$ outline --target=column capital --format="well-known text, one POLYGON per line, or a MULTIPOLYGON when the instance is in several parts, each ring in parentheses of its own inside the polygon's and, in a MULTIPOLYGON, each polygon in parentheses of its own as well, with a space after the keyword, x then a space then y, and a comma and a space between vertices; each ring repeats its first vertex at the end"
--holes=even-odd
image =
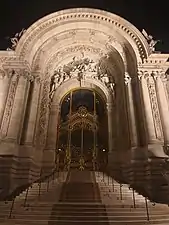
POLYGON ((150 80, 153 78, 155 80, 157 80, 159 78, 163 80, 161 81, 165 81, 164 82, 168 80, 168 77, 166 73, 164 72, 166 71, 160 70, 139 70, 138 73, 138 77, 140 81, 143 76, 145 79, 150 80))
POLYGON ((0 80, 2 80, 5 76, 5 71, 1 69, 0 70, 0 80))
POLYGON ((131 77, 128 72, 125 72, 124 76, 124 80, 126 87, 131 81, 131 77))
MULTIPOLYGON (((9 77, 10 78, 12 78, 14 76, 20 76, 18 77, 22 76, 29 81, 32 81, 30 82, 34 81, 35 77, 36 78, 31 72, 28 68, 13 68, 9 67, 11 68, 5 68, 3 72, 2 70, 3 73, 4 71, 4 75, 2 76, 6 76, 5 75, 9 77)), ((0 71, 0 76, 1 74, 1 70, 0 71)))
POLYGON ((60 104, 51 104, 50 108, 52 112, 53 111, 60 111, 61 109, 61 108, 60 104))
POLYGON ((108 111, 112 111, 113 107, 113 103, 106 103, 107 109, 108 111))
POLYGON ((32 72, 32 76, 33 76, 36 83, 41 84, 43 83, 43 80, 40 78, 42 77, 40 72, 32 72))

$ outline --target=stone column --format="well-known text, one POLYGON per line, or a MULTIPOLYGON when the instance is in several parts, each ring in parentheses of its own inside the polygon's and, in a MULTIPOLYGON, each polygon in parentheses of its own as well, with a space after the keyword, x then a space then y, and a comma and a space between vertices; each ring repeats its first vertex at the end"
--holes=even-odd
POLYGON ((52 104, 51 107, 49 119, 48 130, 47 139, 47 143, 46 145, 48 149, 55 149, 56 147, 57 138, 58 126, 60 114, 60 105, 58 105, 52 104))
POLYGON ((29 80, 29 73, 24 69, 13 69, 11 73, 11 80, 8 94, 6 102, 4 114, 2 122, 1 131, 2 140, 0 143, 0 148, 1 158, 2 162, 4 160, 3 166, 6 171, 6 177, 4 182, 8 189, 12 189, 19 185, 25 183, 23 182, 28 182, 29 172, 29 164, 30 162, 28 158, 21 158, 20 151, 20 143, 23 125, 26 107, 30 81, 29 80), (24 169, 24 174, 20 172, 24 169))
POLYGON ((58 126, 60 114, 60 105, 58 105, 52 104, 50 110, 49 118, 48 129, 47 135, 46 146, 43 153, 43 166, 45 171, 47 172, 48 169, 49 173, 52 169, 55 163, 55 156, 57 144, 57 139, 58 135, 57 134, 58 130, 58 126))
POLYGON ((16 71, 12 70, 9 73, 11 77, 11 80, 9 90, 7 96, 7 98, 4 112, 2 120, 0 134, 1 134, 1 138, 3 139, 7 138, 7 135, 9 127, 10 120, 12 112, 15 96, 18 83, 19 78, 19 74, 16 71))
POLYGON ((142 73, 141 76, 138 72, 137 76, 132 77, 131 83, 132 83, 131 85, 133 93, 133 101, 134 105, 135 113, 137 120, 135 121, 137 125, 137 138, 139 149, 139 151, 142 155, 144 158, 146 155, 147 149, 144 147, 147 145, 147 141, 146 124, 145 114, 144 101, 143 95, 142 80, 142 73))
POLYGON ((159 157, 165 157, 165 154, 163 150, 163 132, 162 128, 161 119, 158 102, 157 97, 155 82, 154 77, 151 72, 143 72, 142 81, 143 96, 144 102, 145 113, 147 125, 148 139, 148 145, 149 155, 151 155, 159 157))
POLYGON ((131 143, 131 147, 134 148, 138 146, 138 141, 137 132, 136 121, 134 107, 133 99, 133 95, 131 83, 131 78, 128 73, 125 73, 125 82, 126 88, 127 100, 127 104, 129 119, 130 138, 131 143))
POLYGON ((38 106, 40 94, 40 89, 41 85, 39 77, 35 76, 35 74, 32 75, 36 77, 36 78, 32 84, 31 85, 29 96, 28 98, 27 109, 25 116, 25 120, 23 132, 21 142, 22 144, 19 149, 20 149, 19 155, 24 158, 27 159, 27 163, 29 161, 28 167, 29 171, 29 182, 38 178, 40 173, 42 158, 42 151, 38 149, 36 149, 34 140, 36 127, 38 110, 38 106))
POLYGON ((0 126, 1 128, 1 123, 3 118, 3 114, 5 109, 6 102, 9 89, 11 77, 11 75, 10 77, 11 73, 7 71, 5 75, 5 71, 0 71, 0 126))
POLYGON ((146 125, 148 137, 148 143, 150 143, 157 139, 155 138, 161 137, 161 128, 157 122, 158 121, 154 121, 152 109, 156 106, 157 102, 155 89, 153 77, 150 76, 149 73, 146 72, 145 74, 144 72, 140 78, 141 80, 142 92, 143 96, 144 106, 146 121, 146 125), (157 126, 155 129, 155 126, 154 122, 158 125, 157 126), (154 100, 154 101, 151 100, 155 99, 154 100))
POLYGON ((40 81, 36 79, 34 82, 34 84, 33 88, 31 101, 30 106, 30 110, 28 114, 28 118, 27 127, 25 131, 24 144, 26 145, 33 146, 34 144, 34 139, 36 123, 37 117, 38 105, 39 101, 40 87, 40 81))
POLYGON ((7 138, 17 143, 20 143, 24 118, 26 107, 28 94, 29 92, 30 81, 28 79, 28 75, 26 71, 24 71, 20 70, 19 72, 18 70, 18 82, 15 94, 15 97, 12 109, 12 111, 10 119, 9 126, 7 134, 7 138))
POLYGON ((114 141, 113 132, 113 107, 112 103, 107 103, 107 107, 108 123, 108 136, 109 134, 108 138, 109 148, 109 153, 111 153, 113 151, 114 147, 113 139, 114 141))
POLYGON ((155 77, 156 85, 157 94, 158 98, 159 106, 162 120, 162 124, 164 135, 164 141, 165 145, 169 145, 169 100, 167 92, 167 75, 165 73, 161 72, 157 73, 153 72, 153 76, 155 77))

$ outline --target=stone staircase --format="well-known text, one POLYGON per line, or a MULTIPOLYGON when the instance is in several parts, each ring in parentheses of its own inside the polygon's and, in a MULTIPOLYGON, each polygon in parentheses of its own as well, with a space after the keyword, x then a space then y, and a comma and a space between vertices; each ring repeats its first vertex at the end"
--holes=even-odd
POLYGON ((114 224, 123 225, 134 224, 132 225, 154 224, 169 225, 169 208, 167 205, 159 204, 153 204, 140 195, 136 193, 125 184, 121 185, 111 178, 100 172, 80 171, 73 170, 68 173, 62 171, 61 175, 48 183, 42 182, 39 196, 39 186, 36 182, 28 192, 23 192, 15 199, 14 206, 10 219, 8 219, 12 201, 7 202, 9 203, 0 202, 0 224, 8 225, 11 224, 23 225, 27 224, 62 225, 73 224, 84 225, 89 224, 93 225, 100 224, 106 225, 107 224, 114 224), (24 205, 26 195, 27 193, 27 200, 25 206, 24 205))

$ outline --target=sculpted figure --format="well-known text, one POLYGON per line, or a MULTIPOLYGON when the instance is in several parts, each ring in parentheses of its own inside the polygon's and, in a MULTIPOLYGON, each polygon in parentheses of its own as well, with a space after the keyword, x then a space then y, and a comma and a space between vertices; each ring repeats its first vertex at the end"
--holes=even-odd
POLYGON ((151 51, 154 52, 155 50, 155 45, 161 40, 154 40, 152 35, 148 35, 146 31, 145 31, 143 28, 142 33, 146 39, 149 45, 151 51))
POLYGON ((10 38, 12 44, 11 48, 7 48, 7 51, 15 50, 19 41, 21 37, 26 31, 24 28, 21 30, 21 32, 14 34, 16 35, 12 38, 10 38))
POLYGON ((54 72, 53 76, 51 78, 50 86, 50 90, 49 95, 50 99, 52 99, 58 83, 60 82, 62 76, 60 72, 60 68, 59 70, 54 72))

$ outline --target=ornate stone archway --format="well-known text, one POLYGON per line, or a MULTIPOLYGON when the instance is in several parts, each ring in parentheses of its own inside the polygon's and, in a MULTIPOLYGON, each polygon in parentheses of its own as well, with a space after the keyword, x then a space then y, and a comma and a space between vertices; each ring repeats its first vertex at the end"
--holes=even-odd
POLYGON ((28 162, 28 172, 31 167, 38 166, 36 170, 38 175, 42 160, 46 158, 45 154, 50 155, 50 149, 53 149, 56 141, 56 134, 57 130, 53 121, 57 119, 59 101, 67 91, 80 85, 97 89, 104 97, 108 107, 109 115, 113 112, 113 116, 109 116, 109 149, 111 153, 114 149, 116 153, 121 152, 123 156, 126 152, 129 153, 128 162, 131 160, 130 153, 134 152, 134 157, 146 156, 148 149, 156 156, 166 156, 163 150, 163 145, 167 146, 169 141, 168 96, 167 86, 168 54, 156 54, 154 47, 154 42, 149 36, 145 36, 131 24, 129 22, 118 16, 108 12, 96 9, 80 8, 64 10, 49 15, 37 21, 24 32, 20 40, 13 39, 14 43, 12 51, 0 51, 0 141, 1 153, 3 159, 7 155, 13 155, 17 158, 24 157, 23 162, 21 159, 21 166, 23 166, 24 162, 28 162), (82 61, 83 67, 71 69, 72 64, 77 66, 82 61), (113 90, 114 83, 116 97, 112 100, 113 90), (52 79, 55 75, 55 84, 54 89, 51 89, 53 85, 52 79), (111 139, 112 135, 115 140, 112 147, 111 139), (112 130, 113 121, 115 121, 115 129, 112 130), (88 63, 83 63, 87 58, 88 63), (139 153, 144 151, 144 155, 139 153))

